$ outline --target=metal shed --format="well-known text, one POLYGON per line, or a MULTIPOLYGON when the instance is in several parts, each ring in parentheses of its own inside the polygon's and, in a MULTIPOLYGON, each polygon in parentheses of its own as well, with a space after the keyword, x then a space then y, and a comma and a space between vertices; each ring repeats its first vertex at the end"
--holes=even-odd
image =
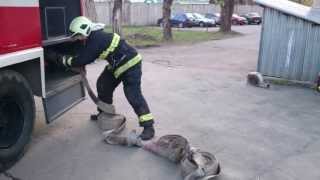
POLYGON ((320 72, 320 10, 317 8, 311 8, 286 0, 254 0, 260 5, 264 7, 264 19, 262 27, 258 64, 258 71, 268 77, 273 77, 307 83, 315 83, 319 72, 320 72))

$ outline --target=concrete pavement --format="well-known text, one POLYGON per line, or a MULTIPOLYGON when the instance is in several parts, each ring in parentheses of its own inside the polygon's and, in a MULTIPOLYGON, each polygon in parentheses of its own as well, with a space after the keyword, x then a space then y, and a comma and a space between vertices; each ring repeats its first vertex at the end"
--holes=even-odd
MULTIPOLYGON (((320 173, 317 169, 320 165, 320 123, 319 94, 311 90, 298 87, 277 86, 273 85, 269 90, 246 86, 246 74, 250 71, 254 71, 257 63, 260 30, 258 26, 236 27, 236 30, 245 34, 244 36, 218 41, 211 41, 197 44, 180 46, 168 46, 141 50, 144 60, 143 90, 157 122, 156 126, 158 135, 171 134, 180 134, 188 138, 192 145, 215 154, 221 163, 222 173, 221 180, 290 180, 301 179, 316 180, 320 179, 320 173)), ((89 116, 97 107, 88 99, 49 126, 45 126, 41 106, 38 105, 37 120, 33 141, 27 154, 10 172, 23 180, 117 180, 121 179, 148 180, 178 180, 182 179, 176 166, 156 156, 138 149, 106 145, 101 140, 101 133, 95 123, 89 121, 89 116)), ((119 112, 125 114, 129 119, 127 130, 138 128, 137 119, 119 87, 115 95, 115 104, 119 112)), ((105 65, 102 61, 88 66, 90 80, 93 86, 97 77, 105 65)), ((1 180, 7 178, 0 176, 1 180)))

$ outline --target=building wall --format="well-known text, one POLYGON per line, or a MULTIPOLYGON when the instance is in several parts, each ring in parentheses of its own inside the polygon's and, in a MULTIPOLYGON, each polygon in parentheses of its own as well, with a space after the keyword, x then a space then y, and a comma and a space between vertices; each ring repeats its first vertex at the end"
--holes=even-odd
MULTIPOLYGON (((123 21, 124 25, 155 25, 158 19, 162 17, 162 4, 156 4, 134 3, 124 3, 123 12, 123 21)), ((220 12, 220 7, 216 5, 208 4, 174 4, 172 10, 173 14, 181 12, 188 12, 209 13, 216 13, 220 12)), ((101 1, 96 3, 96 7, 98 16, 98 21, 105 23, 109 26, 111 23, 112 14, 112 10, 113 2, 105 2, 101 1)), ((235 13, 242 14, 249 12, 257 12, 262 13, 262 8, 258 6, 252 5, 237 5, 235 8, 235 13)))
POLYGON ((258 65, 258 71, 267 76, 299 81, 314 83, 320 70, 320 26, 305 20, 291 16, 270 8, 266 8, 264 12, 264 19, 262 32, 258 65))

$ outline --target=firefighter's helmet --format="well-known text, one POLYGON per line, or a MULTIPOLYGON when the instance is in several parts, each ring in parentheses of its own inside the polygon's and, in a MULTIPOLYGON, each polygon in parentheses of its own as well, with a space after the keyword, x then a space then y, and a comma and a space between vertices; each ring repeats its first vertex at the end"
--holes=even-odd
POLYGON ((78 34, 80 34, 86 37, 88 37, 90 35, 92 28, 91 30, 92 24, 93 24, 91 20, 83 16, 79 16, 79 17, 74 18, 70 25, 70 30, 73 34, 71 35, 74 36, 78 34))

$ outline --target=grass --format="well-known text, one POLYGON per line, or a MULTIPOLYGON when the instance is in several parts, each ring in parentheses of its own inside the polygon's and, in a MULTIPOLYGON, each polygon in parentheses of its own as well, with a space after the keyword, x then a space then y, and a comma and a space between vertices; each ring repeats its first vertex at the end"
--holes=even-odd
MULTIPOLYGON (((165 43, 162 39, 162 29, 158 27, 150 27, 140 26, 134 27, 130 26, 128 27, 123 27, 123 33, 126 40, 132 45, 136 47, 149 47, 158 46, 165 43)), ((195 43, 204 41, 224 39, 225 38, 232 37, 239 34, 234 32, 229 34, 224 34, 220 32, 208 32, 203 29, 203 31, 197 31, 190 29, 183 29, 176 30, 178 29, 173 29, 173 42, 170 43, 178 44, 182 44, 195 43)), ((106 27, 106 31, 111 32, 111 27, 107 28, 106 27)))
POLYGON ((312 83, 308 83, 300 81, 288 80, 280 78, 267 77, 265 78, 266 82, 268 82, 275 85, 288 86, 297 86, 309 88, 317 90, 315 89, 317 89, 316 85, 312 83))

